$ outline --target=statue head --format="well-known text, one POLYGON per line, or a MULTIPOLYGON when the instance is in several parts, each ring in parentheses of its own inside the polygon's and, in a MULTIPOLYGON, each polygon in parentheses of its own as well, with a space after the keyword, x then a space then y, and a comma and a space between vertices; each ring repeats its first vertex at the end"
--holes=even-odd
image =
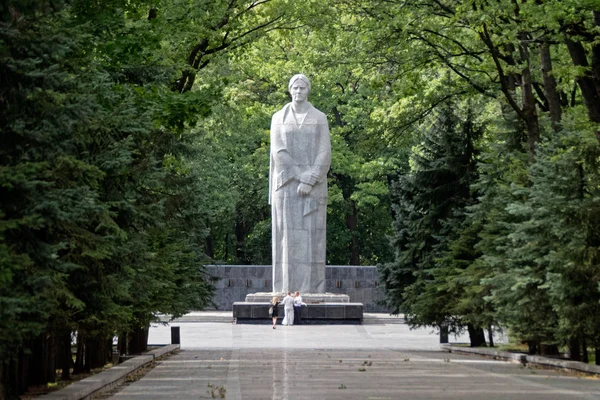
POLYGON ((306 76, 302 74, 297 74, 292 77, 289 82, 288 89, 294 103, 298 104, 306 102, 311 88, 310 82, 306 76))
POLYGON ((300 80, 304 82, 308 88, 309 93, 311 89, 311 84, 309 79, 303 74, 295 74, 290 80, 288 86, 288 90, 292 91, 291 90, 292 86, 297 80, 300 80))

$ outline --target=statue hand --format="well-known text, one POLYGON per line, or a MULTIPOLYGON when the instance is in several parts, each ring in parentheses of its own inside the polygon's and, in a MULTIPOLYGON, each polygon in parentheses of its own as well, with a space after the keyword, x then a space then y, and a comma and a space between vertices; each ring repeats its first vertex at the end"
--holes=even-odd
POLYGON ((304 183, 300 183, 297 190, 298 195, 302 196, 306 196, 307 195, 311 192, 312 188, 312 186, 304 183))
POLYGON ((306 172, 301 175, 301 177, 300 181, 305 184, 312 186, 319 182, 320 178, 318 175, 312 172, 306 172))

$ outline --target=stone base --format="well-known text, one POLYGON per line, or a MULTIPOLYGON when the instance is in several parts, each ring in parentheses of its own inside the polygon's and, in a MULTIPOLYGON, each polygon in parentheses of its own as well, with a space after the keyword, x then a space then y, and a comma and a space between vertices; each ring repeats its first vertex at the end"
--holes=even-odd
MULTIPOLYGON (((307 305, 302 307, 302 324, 310 325, 317 324, 361 324, 363 319, 363 303, 336 302, 338 303, 307 303, 307 305)), ((240 324, 244 323, 253 324, 267 324, 272 322, 268 312, 270 306, 269 302, 247 302, 233 302, 233 316, 235 323, 240 324)), ((279 320, 283 319, 285 314, 283 306, 280 304, 278 310, 279 320)))
MULTIPOLYGON (((301 294, 303 302, 308 305, 326 303, 350 303, 350 298, 347 294, 324 293, 307 293, 305 294, 301 294)), ((262 302, 271 303, 273 296, 278 296, 281 302, 286 295, 285 293, 260 292, 246 295, 245 302, 249 303, 262 302)))

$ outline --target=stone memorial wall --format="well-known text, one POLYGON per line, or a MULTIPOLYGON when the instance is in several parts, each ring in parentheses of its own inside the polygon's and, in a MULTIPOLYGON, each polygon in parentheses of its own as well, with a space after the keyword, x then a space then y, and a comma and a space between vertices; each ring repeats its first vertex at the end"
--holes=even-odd
MULTIPOLYGON (((213 277, 216 290, 213 301, 217 310, 231 310, 234 302, 245 301, 246 295, 258 292, 270 292, 272 288, 272 267, 268 265, 209 265, 205 267, 208 274, 213 277)), ((387 308, 376 303, 384 298, 382 287, 378 287, 378 279, 376 267, 372 266, 326 266, 326 293, 347 294, 352 302, 364 303, 364 312, 388 312, 387 308)))

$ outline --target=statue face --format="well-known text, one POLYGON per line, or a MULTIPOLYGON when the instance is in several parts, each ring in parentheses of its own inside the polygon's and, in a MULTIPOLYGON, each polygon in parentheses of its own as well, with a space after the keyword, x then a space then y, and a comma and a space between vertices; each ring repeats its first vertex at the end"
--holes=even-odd
POLYGON ((290 89, 290 93, 294 102, 303 102, 307 100, 309 91, 308 86, 303 80, 297 79, 292 85, 290 89))

